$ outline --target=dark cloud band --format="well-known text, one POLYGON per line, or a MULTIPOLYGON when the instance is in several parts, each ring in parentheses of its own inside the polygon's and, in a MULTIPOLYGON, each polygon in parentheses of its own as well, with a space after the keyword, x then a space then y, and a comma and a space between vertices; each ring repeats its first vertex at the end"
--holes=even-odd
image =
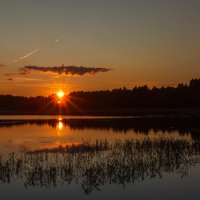
POLYGON ((93 67, 73 66, 64 66, 56 67, 58 66, 52 67, 48 67, 30 66, 26 66, 20 69, 21 73, 26 74, 31 73, 29 72, 34 71, 46 73, 51 73, 57 75, 62 75, 67 76, 74 75, 78 75, 82 76, 86 74, 91 74, 93 75, 100 72, 107 72, 111 70, 112 69, 106 68, 97 68, 93 67))

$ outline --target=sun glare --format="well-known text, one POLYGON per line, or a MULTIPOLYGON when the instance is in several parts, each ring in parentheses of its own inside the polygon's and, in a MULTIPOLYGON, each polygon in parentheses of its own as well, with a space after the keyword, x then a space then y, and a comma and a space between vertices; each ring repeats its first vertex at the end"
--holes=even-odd
POLYGON ((60 91, 57 92, 57 95, 59 99, 62 99, 64 95, 64 92, 60 90, 60 91))

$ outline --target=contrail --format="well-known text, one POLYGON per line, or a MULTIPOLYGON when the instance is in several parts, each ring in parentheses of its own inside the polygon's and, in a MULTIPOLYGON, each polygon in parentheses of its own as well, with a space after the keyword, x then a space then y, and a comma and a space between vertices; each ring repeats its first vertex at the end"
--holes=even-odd
POLYGON ((39 51, 39 49, 35 49, 35 50, 31 52, 26 55, 19 58, 14 61, 16 63, 17 63, 22 60, 25 59, 30 56, 34 54, 39 51))

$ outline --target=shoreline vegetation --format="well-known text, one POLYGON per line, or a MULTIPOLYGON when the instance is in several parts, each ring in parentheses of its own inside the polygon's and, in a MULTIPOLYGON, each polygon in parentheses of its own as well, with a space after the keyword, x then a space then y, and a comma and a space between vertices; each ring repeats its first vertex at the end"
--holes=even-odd
POLYGON ((68 95, 63 97, 61 104, 57 95, 53 94, 47 97, 40 96, 34 97, 30 97, 6 95, 0 95, 0 115, 59 115, 102 116, 154 116, 189 117, 200 117, 200 79, 193 79, 187 84, 180 84, 176 87, 164 87, 160 88, 154 87, 150 89, 147 85, 139 87, 135 87, 132 89, 123 88, 110 90, 98 91, 93 91, 89 92, 85 91, 78 91, 72 92, 68 95))
POLYGON ((84 142, 80 145, 75 145, 56 148, 58 149, 47 149, 31 152, 25 152, 20 154, 12 153, 5 157, 0 157, 0 175, 2 184, 11 184, 16 182, 21 183, 28 189, 35 187, 48 188, 54 188, 59 186, 63 186, 75 184, 80 187, 81 187, 83 192, 88 195, 94 191, 102 191, 107 184, 119 185, 123 187, 147 180, 159 178, 160 179, 172 173, 181 178, 188 176, 190 168, 200 164, 200 141, 171 139, 163 139, 161 138, 154 141, 148 139, 140 141, 134 140, 125 140, 127 141, 116 140, 112 143, 108 143, 107 141, 97 141, 93 143, 88 142, 84 142))

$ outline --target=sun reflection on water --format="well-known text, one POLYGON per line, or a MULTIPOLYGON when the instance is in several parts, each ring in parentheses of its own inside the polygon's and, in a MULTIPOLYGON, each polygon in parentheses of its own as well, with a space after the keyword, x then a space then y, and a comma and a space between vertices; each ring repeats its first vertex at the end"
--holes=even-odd
POLYGON ((63 122, 59 121, 61 122, 58 122, 58 129, 61 131, 63 128, 63 122))
POLYGON ((57 120, 58 118, 58 121, 62 121, 63 120, 62 116, 58 116, 57 120))
POLYGON ((57 130, 58 130, 57 134, 60 135, 61 135, 61 131, 62 131, 64 126, 62 120, 63 120, 62 116, 60 116, 56 119, 58 119, 57 126, 57 130))

